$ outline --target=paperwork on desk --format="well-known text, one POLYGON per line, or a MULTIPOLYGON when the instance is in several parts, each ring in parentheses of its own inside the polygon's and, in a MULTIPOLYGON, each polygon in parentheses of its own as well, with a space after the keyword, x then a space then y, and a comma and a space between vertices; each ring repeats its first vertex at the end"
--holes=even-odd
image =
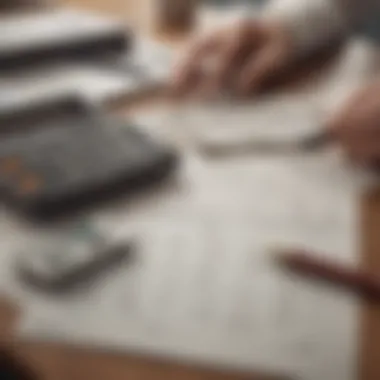
MULTIPOLYGON (((301 157, 270 158, 250 160, 231 160, 227 162, 205 162, 188 147, 177 183, 134 205, 120 203, 93 216, 99 226, 118 236, 133 235, 138 243, 135 263, 121 268, 103 279, 90 289, 67 298, 47 298, 29 293, 25 318, 20 327, 20 334, 27 339, 47 340, 181 360, 225 368, 268 371, 280 374, 296 375, 305 380, 323 379, 340 380, 354 379, 356 346, 356 305, 353 299, 330 289, 304 283, 296 284, 277 270, 270 254, 272 247, 291 243, 304 245, 342 261, 356 264, 357 200, 359 189, 353 175, 334 153, 301 157)), ((170 127, 179 128, 177 118, 170 127)))
POLYGON ((125 99, 152 90, 165 83, 169 75, 172 53, 169 47, 144 37, 138 37, 132 51, 128 51, 124 57, 119 57, 111 59, 95 60, 84 63, 76 62, 50 65, 46 67, 39 67, 28 70, 13 72, 8 71, 0 76, 0 91, 2 95, 0 101, 0 107, 16 109, 22 104, 51 96, 56 96, 62 94, 73 93, 83 97, 96 104, 101 104, 105 102, 121 98, 125 99))
MULTIPOLYGON (((122 201, 91 214, 92 221, 116 236, 135 236, 139 244, 134 264, 120 268, 91 287, 69 297, 58 298, 43 296, 21 287, 9 272, 11 253, 22 245, 20 228, 3 217, 0 222, 4 237, 0 240, 1 266, 0 284, 25 306, 25 316, 18 330, 21 337, 28 339, 50 340, 119 351, 139 353, 226 368, 269 371, 304 380, 354 380, 356 375, 358 312, 356 301, 350 295, 331 288, 287 277, 276 268, 269 254, 273 246, 292 244, 301 245, 343 262, 356 265, 358 249, 358 202, 363 183, 359 175, 349 167, 335 150, 299 156, 240 158, 210 161, 197 154, 196 140, 190 138, 199 127, 209 128, 211 114, 195 123, 188 109, 176 113, 146 114, 138 120, 150 131, 175 142, 183 151, 183 164, 177 179, 171 185, 133 203, 122 201)), ((331 79, 312 91, 305 90, 273 102, 273 115, 279 102, 293 104, 298 98, 300 107, 306 106, 314 120, 323 118, 331 104, 325 105, 326 94, 333 88, 337 91, 333 100, 348 93, 364 79, 359 66, 349 74, 350 82, 338 83, 331 79)), ((286 128, 277 130, 285 136, 305 122, 305 115, 279 112, 270 122, 275 125, 285 124, 286 128)), ((253 119, 260 111, 260 103, 249 108, 253 119)), ((302 126, 305 131, 317 128, 314 123, 302 126)), ((265 125, 251 125, 258 130, 265 125)), ((245 121, 250 119, 247 107, 245 121)))
MULTIPOLYGON (((89 58, 78 58, 74 53, 71 59, 68 52, 64 59, 52 60, 43 63, 3 70, 0 73, 0 110, 7 107, 17 110, 18 105, 61 94, 76 93, 97 104, 123 97, 134 96, 156 88, 166 82, 170 72, 173 52, 169 46, 155 41, 142 34, 132 35, 132 30, 125 30, 132 42, 128 44, 124 52, 121 46, 116 53, 109 53, 105 46, 102 54, 93 55, 89 58)), ((52 10, 0 17, 0 51, 7 58, 8 50, 12 52, 25 51, 25 60, 28 60, 28 50, 33 58, 33 49, 42 49, 46 44, 52 51, 55 44, 58 51, 64 51, 79 39, 91 38, 87 44, 96 41, 97 37, 118 36, 122 40, 125 26, 117 20, 109 19, 90 12, 85 12, 71 7, 58 7, 52 10)))

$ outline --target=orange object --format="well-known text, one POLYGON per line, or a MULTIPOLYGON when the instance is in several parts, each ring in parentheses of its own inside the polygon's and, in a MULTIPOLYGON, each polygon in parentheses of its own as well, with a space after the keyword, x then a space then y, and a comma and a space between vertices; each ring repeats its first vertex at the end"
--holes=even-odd
POLYGON ((0 173, 7 174, 14 174, 18 172, 21 168, 21 162, 18 158, 14 157, 9 157, 7 158, 3 158, 0 162, 0 173))
POLYGON ((18 185, 20 194, 26 195, 34 193, 39 189, 41 185, 41 181, 39 177, 35 175, 31 174, 24 176, 20 181, 18 185))

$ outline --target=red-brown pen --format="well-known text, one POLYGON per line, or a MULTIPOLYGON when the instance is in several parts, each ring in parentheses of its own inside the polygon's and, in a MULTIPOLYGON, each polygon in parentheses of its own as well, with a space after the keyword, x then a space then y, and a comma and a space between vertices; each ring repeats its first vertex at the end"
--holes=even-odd
POLYGON ((295 273, 307 277, 311 277, 317 280, 325 281, 337 286, 349 289, 363 297, 380 302, 380 276, 369 272, 351 267, 348 265, 341 264, 328 259, 323 259, 311 251, 295 249, 287 249, 277 252, 276 258, 281 265, 295 273))

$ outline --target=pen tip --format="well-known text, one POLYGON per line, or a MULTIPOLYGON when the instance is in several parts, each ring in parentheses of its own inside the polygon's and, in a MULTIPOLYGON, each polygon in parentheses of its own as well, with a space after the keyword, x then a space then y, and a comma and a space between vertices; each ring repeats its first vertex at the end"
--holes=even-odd
POLYGON ((299 248, 300 247, 290 246, 292 245, 284 246, 273 247, 270 251, 271 258, 275 264, 282 266, 286 266, 295 259, 306 256, 305 255, 305 251, 299 248))

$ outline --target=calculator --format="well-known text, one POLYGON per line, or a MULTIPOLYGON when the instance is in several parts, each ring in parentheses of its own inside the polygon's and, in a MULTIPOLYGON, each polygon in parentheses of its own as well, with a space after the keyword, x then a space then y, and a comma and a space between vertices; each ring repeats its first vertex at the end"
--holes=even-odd
POLYGON ((55 98, 42 104, 25 107, 24 111, 4 113, 0 116, 0 187, 3 197, 8 203, 28 216, 40 218, 53 217, 92 203, 106 197, 150 186, 165 178, 174 171, 178 158, 174 149, 163 143, 158 142, 138 127, 127 121, 118 119, 92 107, 77 97, 55 98))

